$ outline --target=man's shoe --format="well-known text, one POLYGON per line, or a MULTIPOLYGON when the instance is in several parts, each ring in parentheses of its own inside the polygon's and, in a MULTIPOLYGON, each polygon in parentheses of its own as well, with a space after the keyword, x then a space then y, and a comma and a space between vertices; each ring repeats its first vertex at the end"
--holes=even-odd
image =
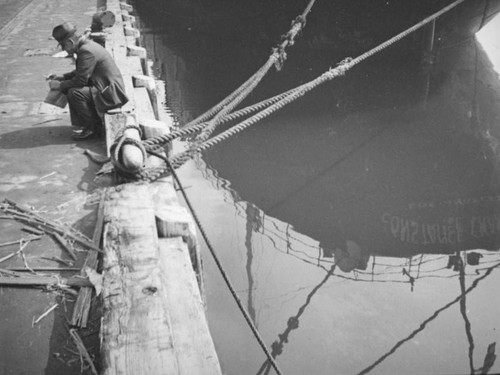
POLYGON ((72 138, 76 140, 80 140, 89 139, 93 138, 97 136, 97 132, 94 131, 89 129, 85 129, 80 132, 73 131, 72 138))

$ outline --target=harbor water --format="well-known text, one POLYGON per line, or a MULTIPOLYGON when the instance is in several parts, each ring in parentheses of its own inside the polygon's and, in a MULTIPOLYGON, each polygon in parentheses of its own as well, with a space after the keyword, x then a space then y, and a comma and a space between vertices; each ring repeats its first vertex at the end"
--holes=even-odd
MULTIPOLYGON (((500 22, 491 21, 479 35, 431 34, 428 27, 360 64, 340 78, 327 83, 251 127, 201 153, 178 170, 179 177, 212 246, 237 294, 284 374, 468 374, 500 372, 496 345, 499 340, 500 284, 500 115, 499 44, 495 44, 500 22)), ((239 86, 263 64, 299 10, 265 7, 259 1, 244 11, 238 7, 184 9, 172 1, 132 1, 154 73, 163 90, 164 111, 179 128, 213 106, 239 86)), ((208 321, 224 374, 262 374, 275 373, 245 321, 200 234, 203 257, 208 321)), ((368 39, 366 30, 342 30, 343 41, 352 37, 352 49, 344 52, 336 41, 336 35, 321 32, 311 20, 295 45, 287 49, 287 58, 281 71, 272 70, 242 107, 283 92, 315 78, 344 59, 384 41, 375 33, 368 39)), ((175 152, 191 146, 192 138, 176 141, 175 152)), ((338 13, 312 19, 320 23, 334 20, 338 13)), ((213 134, 226 130, 232 124, 223 124, 213 134)))

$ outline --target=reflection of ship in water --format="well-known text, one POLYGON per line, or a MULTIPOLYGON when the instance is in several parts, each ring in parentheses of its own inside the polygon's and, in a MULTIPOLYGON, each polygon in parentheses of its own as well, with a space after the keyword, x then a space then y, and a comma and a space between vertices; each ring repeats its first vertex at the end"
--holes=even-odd
MULTIPOLYGON (((407 257, 422 253, 453 253, 457 250, 481 249, 496 250, 500 244, 500 208, 498 158, 498 130, 500 84, 485 54, 473 38, 461 43, 437 47, 439 58, 430 68, 399 51, 385 53, 350 73, 344 78, 320 89, 281 113, 215 147, 204 154, 205 161, 229 182, 244 200, 252 202, 269 215, 291 224, 296 230, 320 242, 325 258, 335 256, 344 270, 363 268, 369 255, 407 257)), ((194 93, 219 77, 203 78, 197 70, 205 61, 193 51, 180 55, 157 41, 147 40, 146 44, 168 68, 163 70, 170 107, 183 124, 195 109, 206 107, 194 93)), ((254 95, 259 96, 287 83, 294 71, 284 71, 284 77, 274 78, 254 95)), ((309 58, 296 57, 295 65, 308 64, 309 58)), ((230 75, 240 71, 220 68, 230 75)), ((297 79, 307 78, 299 73, 297 79)))
MULTIPOLYGON (((280 251, 311 266, 321 268, 325 274, 314 286, 310 287, 294 314, 285 319, 278 327, 282 327, 271 345, 271 355, 276 359, 286 351, 288 346, 301 327, 301 317, 306 316, 309 307, 315 309, 315 298, 322 288, 326 287, 332 278, 357 283, 406 283, 412 291, 427 280, 432 283, 432 288, 439 288, 454 278, 459 287, 457 295, 449 300, 441 301, 433 312, 404 337, 397 338, 392 347, 372 363, 364 363, 364 369, 358 374, 367 374, 377 367, 389 357, 393 355, 402 347, 411 342, 434 321, 441 317, 446 311, 458 307, 466 331, 469 349, 468 358, 471 373, 489 373, 496 360, 496 342, 489 343, 487 348, 477 347, 474 338, 477 334, 472 329, 466 303, 468 295, 488 279, 494 270, 500 268, 500 253, 483 250, 459 251, 448 254, 414 254, 406 257, 369 255, 361 253, 355 244, 349 244, 351 262, 358 262, 356 268, 347 269, 343 257, 324 258, 323 250, 317 242, 294 231, 289 224, 268 216, 252 204, 241 200, 236 192, 230 188, 229 182, 217 177, 216 173, 198 159, 198 167, 216 189, 222 189, 229 193, 225 199, 228 205, 234 205, 241 219, 246 221, 245 247, 247 248, 247 262, 245 267, 248 279, 248 310, 253 312, 252 317, 255 322, 255 312, 253 269, 258 267, 258 263, 253 265, 255 254, 255 242, 259 243, 263 240, 256 237, 263 236, 271 242, 275 251, 280 251)), ((255 372, 259 375, 273 373, 270 361, 265 361, 255 372)))
MULTIPOLYGON (((294 356, 298 354, 291 341, 310 338, 305 331, 312 326, 311 319, 317 319, 320 325, 353 313, 350 327, 367 326, 381 353, 395 345, 372 364, 359 360, 368 372, 427 327, 435 318, 450 307, 460 305, 472 359, 474 344, 465 306, 465 297, 500 265, 499 187, 498 154, 499 82, 482 50, 473 39, 465 39, 458 43, 436 42, 437 59, 433 65, 424 65, 404 48, 390 51, 351 71, 347 76, 324 87, 272 117, 204 153, 198 165, 217 189, 227 195, 227 202, 246 223, 246 263, 235 262, 235 274, 246 272, 248 285, 248 310, 253 319, 271 330, 273 356, 294 356), (394 312, 389 323, 385 308, 376 309, 377 327, 373 327, 373 316, 357 310, 387 303, 394 312), (402 299, 420 311, 411 322, 396 317, 404 312, 402 299), (386 289, 395 295, 386 301, 371 301, 371 294, 385 296, 386 289), (441 297, 420 306, 417 301, 429 301, 425 295, 430 289, 441 297), (285 284, 292 295, 266 292, 285 284), (293 308, 281 311, 283 300, 294 298, 293 308), (262 316, 268 302, 280 313, 262 316), (300 284, 294 284, 295 272, 300 272, 300 284), (272 253, 279 254, 279 261, 273 263, 272 253), (352 301, 342 295, 356 293, 352 301), (321 307, 326 307, 325 318, 321 319, 321 307), (407 327, 417 327, 406 337, 407 327)), ((249 53, 234 49, 220 53, 225 46, 215 46, 213 56, 203 54, 214 45, 206 44, 203 53, 197 52, 197 46, 181 46, 185 40, 150 39, 143 33, 148 50, 156 53, 155 60, 166 64, 160 73, 167 82, 167 102, 181 125, 213 104, 253 73, 257 64, 238 58, 249 53)), ((264 82, 252 99, 287 89, 324 71, 339 56, 316 59, 318 48, 301 56, 290 56, 283 71, 270 77, 270 83, 264 82)), ((485 348, 476 346, 477 354, 485 359, 482 369, 487 369, 495 350, 494 345, 484 358, 485 348)), ((346 337, 353 332, 339 331, 340 346, 362 342, 346 337)), ((352 357, 336 347, 335 360, 352 357)), ((259 373, 267 373, 270 364, 263 363, 259 373)), ((228 259, 238 252, 231 249, 228 259)), ((440 338, 433 332, 432 341, 440 338)))
MULTIPOLYGON (((500 207, 497 140, 499 111, 499 82, 473 40, 452 54, 456 60, 450 65, 436 67, 433 84, 439 80, 439 88, 423 101, 408 98, 403 104, 397 96, 412 90, 413 76, 394 91, 384 91, 380 79, 361 74, 352 79, 345 77, 346 84, 360 85, 360 92, 347 93, 340 84, 330 91, 323 90, 318 101, 330 99, 336 104, 338 100, 361 104, 350 110, 341 104, 329 114, 309 112, 299 104, 278 117, 272 118, 205 153, 204 158, 246 200, 253 202, 269 215, 291 224, 298 231, 318 240, 328 255, 345 256, 346 268, 360 268, 354 264, 348 265, 352 254, 369 254, 401 257, 422 253, 452 253, 458 250, 479 249, 496 250, 500 245, 500 207), (394 104, 394 109, 380 109, 364 100, 377 100, 373 87, 380 90, 387 106, 394 104), (363 84, 370 90, 362 91, 363 84)), ((400 68, 393 76, 386 75, 385 86, 392 86, 394 77, 406 77, 412 73, 400 68)))

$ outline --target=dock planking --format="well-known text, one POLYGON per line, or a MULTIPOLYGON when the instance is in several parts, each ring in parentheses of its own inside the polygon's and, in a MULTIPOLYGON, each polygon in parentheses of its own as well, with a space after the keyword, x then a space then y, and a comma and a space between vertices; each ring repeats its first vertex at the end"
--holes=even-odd
MULTIPOLYGON (((163 178, 153 183, 137 182, 106 189, 103 207, 103 246, 104 250, 103 271, 103 316, 101 334, 102 345, 103 375, 123 374, 139 375, 172 374, 222 374, 206 319, 203 298, 203 280, 201 276, 201 262, 193 218, 180 204, 171 178, 163 178)), ((131 6, 117 0, 107 0, 107 8, 115 13, 118 21, 113 27, 106 43, 124 77, 129 103, 119 110, 105 115, 108 150, 124 125, 132 121, 141 126, 143 136, 148 137, 169 133, 169 127, 160 119, 154 107, 158 105, 158 97, 154 91, 154 79, 149 79, 143 68, 147 65, 135 39, 140 33, 132 30, 135 19, 129 13, 133 11, 131 6)), ((148 162, 159 163, 159 159, 150 156, 148 162)))

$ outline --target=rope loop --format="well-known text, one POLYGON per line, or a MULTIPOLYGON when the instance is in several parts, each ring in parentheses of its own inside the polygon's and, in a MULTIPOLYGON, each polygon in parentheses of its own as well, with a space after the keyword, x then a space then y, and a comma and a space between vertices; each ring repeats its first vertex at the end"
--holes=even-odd
POLYGON ((277 71, 281 71, 287 58, 287 54, 284 48, 280 45, 280 46, 273 48, 273 53, 275 57, 274 65, 277 71))
POLYGON ((111 161, 116 171, 121 175, 127 178, 132 179, 137 179, 137 176, 136 172, 141 171, 144 167, 147 156, 146 148, 144 146, 141 141, 125 136, 125 131, 131 129, 136 129, 139 133, 139 135, 142 139, 142 131, 139 126, 131 124, 124 127, 120 130, 112 146, 110 147, 111 161), (133 145, 139 148, 142 154, 144 163, 138 170, 131 171, 130 169, 124 166, 121 155, 122 155, 122 147, 125 145, 133 145))

